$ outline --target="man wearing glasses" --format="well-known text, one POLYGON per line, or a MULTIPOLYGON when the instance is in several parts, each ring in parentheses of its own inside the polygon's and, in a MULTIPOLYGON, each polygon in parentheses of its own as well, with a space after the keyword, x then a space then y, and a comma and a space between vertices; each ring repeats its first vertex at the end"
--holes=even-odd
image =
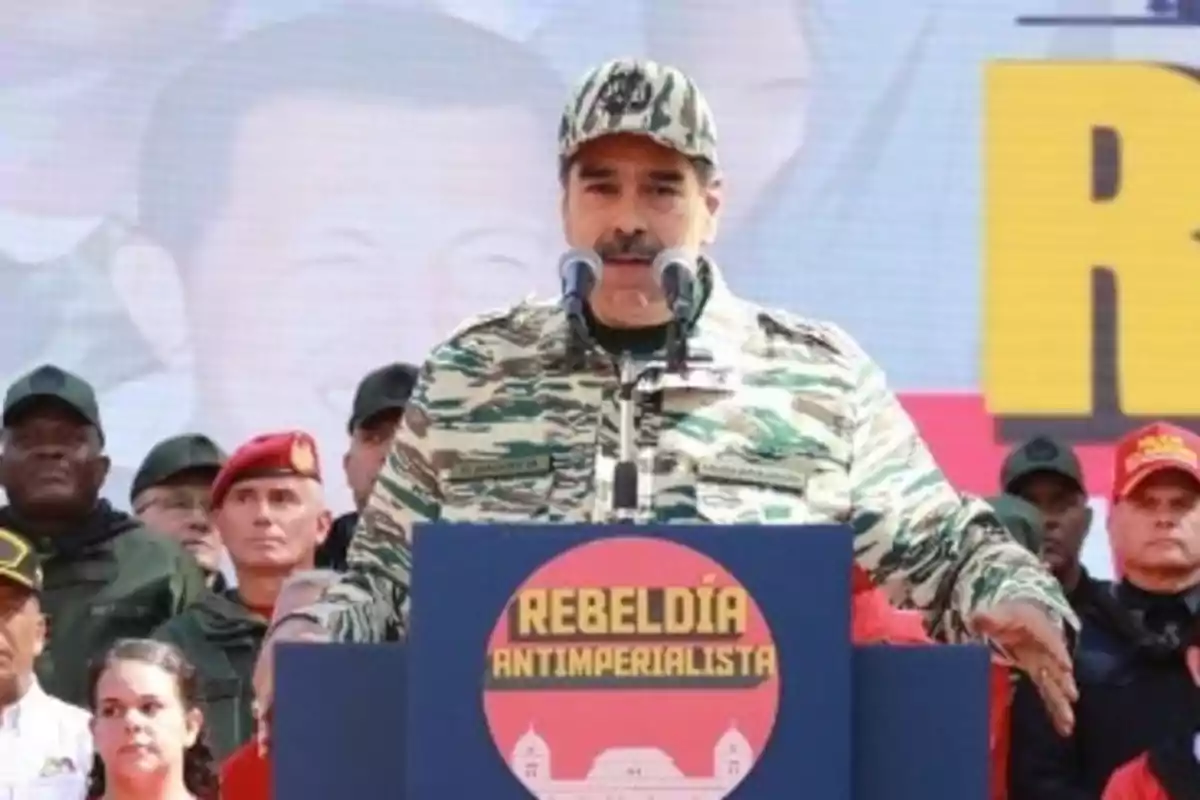
POLYGON ((205 572, 209 588, 218 593, 228 588, 220 569, 222 554, 220 539, 211 519, 211 485, 227 456, 210 438, 200 434, 185 434, 162 440, 151 449, 134 475, 131 488, 131 505, 138 518, 152 530, 170 536, 190 552, 205 572))

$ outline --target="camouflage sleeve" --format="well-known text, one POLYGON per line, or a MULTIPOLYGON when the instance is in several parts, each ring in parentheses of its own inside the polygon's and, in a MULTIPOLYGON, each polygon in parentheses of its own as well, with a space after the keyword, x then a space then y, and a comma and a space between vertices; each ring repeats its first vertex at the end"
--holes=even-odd
POLYGON ((388 455, 350 542, 346 570, 315 604, 283 617, 304 617, 318 622, 336 641, 362 643, 400 639, 407 627, 408 597, 412 565, 411 540, 414 525, 439 519, 442 499, 435 450, 436 431, 448 421, 473 379, 486 373, 488 356, 478 337, 458 336, 436 349, 424 366, 388 455))
POLYGON ((1058 583, 1033 555, 1018 544, 1003 528, 989 505, 980 499, 960 496, 951 486, 931 456, 913 422, 887 384, 882 370, 849 336, 833 328, 837 346, 851 361, 853 431, 850 473, 856 560, 875 582, 923 613, 928 628, 937 638, 953 642, 977 639, 970 624, 974 615, 1007 601, 1030 601, 1045 609, 1056 623, 1079 624, 1058 583))

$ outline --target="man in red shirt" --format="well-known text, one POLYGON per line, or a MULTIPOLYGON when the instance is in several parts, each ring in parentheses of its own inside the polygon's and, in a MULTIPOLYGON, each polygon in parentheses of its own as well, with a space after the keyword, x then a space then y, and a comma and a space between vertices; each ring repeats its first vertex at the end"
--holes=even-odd
MULTIPOLYGON (((221 768, 221 796, 223 800, 268 800, 272 797, 266 735, 269 726, 258 724, 255 738, 245 743, 225 760, 221 768)), ((272 622, 293 610, 314 602, 338 575, 333 570, 319 569, 294 573, 283 584, 276 602, 272 622)), ((263 685, 265 664, 261 664, 255 669, 254 682, 257 696, 259 686, 263 685)))

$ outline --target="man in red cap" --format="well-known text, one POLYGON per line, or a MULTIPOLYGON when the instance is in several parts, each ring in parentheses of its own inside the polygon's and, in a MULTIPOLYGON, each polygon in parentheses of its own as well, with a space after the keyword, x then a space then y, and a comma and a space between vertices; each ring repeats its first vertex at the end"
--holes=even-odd
POLYGON ((213 754, 219 761, 253 736, 253 672, 258 651, 284 582, 296 571, 313 569, 316 550, 328 534, 332 517, 325 504, 316 445, 307 433, 293 431, 256 436, 233 453, 212 482, 212 501, 216 524, 237 576, 237 588, 221 594, 212 593, 158 630, 156 637, 178 645, 205 678, 205 715, 213 754))
POLYGON ((1019 684, 1013 705, 1012 796, 1028 800, 1072 800, 1098 797, 1114 770, 1175 731, 1195 732, 1195 688, 1183 656, 1187 635, 1200 614, 1200 435, 1167 423, 1153 423, 1132 433, 1117 444, 1108 528, 1116 557, 1122 565, 1122 581, 1112 590, 1096 598, 1098 610, 1083 627, 1075 658, 1080 697, 1076 707, 1077 724, 1071 738, 1060 737, 1053 732, 1030 685, 1019 684))

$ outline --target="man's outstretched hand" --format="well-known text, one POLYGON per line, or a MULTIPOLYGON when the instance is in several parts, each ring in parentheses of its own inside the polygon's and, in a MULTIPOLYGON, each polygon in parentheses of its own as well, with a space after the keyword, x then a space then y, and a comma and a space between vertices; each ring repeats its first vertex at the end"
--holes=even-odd
POLYGON ((1075 721, 1073 705, 1078 698, 1078 691, 1073 674, 1073 667, 1064 634, 1043 609, 1032 603, 1015 601, 1001 604, 991 611, 977 615, 972 620, 974 631, 989 639, 1011 656, 1016 667, 1027 673, 1037 687, 1056 729, 1063 736, 1069 736, 1073 732, 1075 721))

